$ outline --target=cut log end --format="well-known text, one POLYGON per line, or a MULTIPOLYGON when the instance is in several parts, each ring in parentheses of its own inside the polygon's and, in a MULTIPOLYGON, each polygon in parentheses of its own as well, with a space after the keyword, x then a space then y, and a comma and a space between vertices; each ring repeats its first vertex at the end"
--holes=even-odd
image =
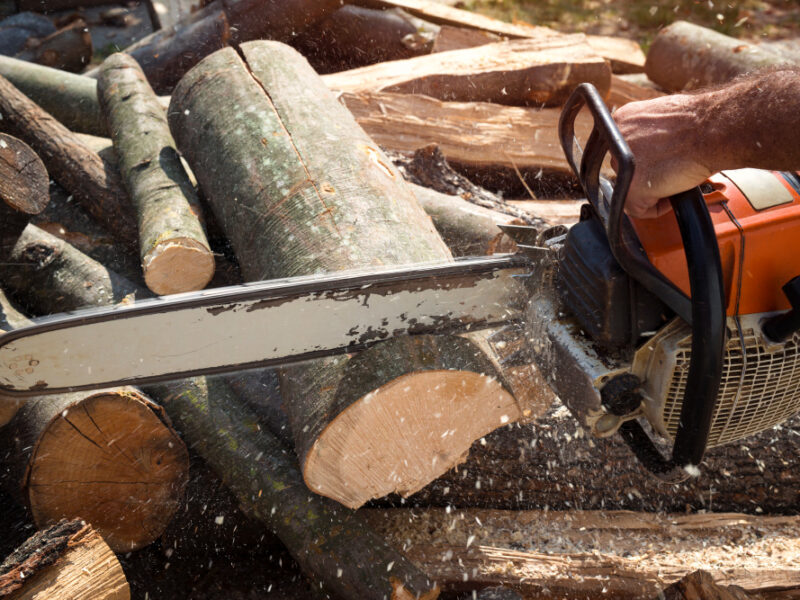
POLYGON ((214 275, 215 265, 213 254, 208 247, 196 240, 189 238, 177 238, 161 242, 152 248, 143 258, 142 265, 146 284, 150 290, 159 295, 164 295, 199 290, 204 288, 214 275))
POLYGON ((519 410, 513 396, 494 378, 468 371, 433 370, 407 374, 397 378, 356 401, 327 426, 307 455, 304 465, 304 479, 311 490, 356 509, 367 501, 394 492, 409 496, 454 466, 463 462, 473 441, 518 418, 519 410))
POLYGON ((38 214, 45 208, 49 201, 49 177, 44 165, 40 159, 29 146, 20 140, 4 133, 0 133, 0 198, 9 208, 27 214, 38 214))
POLYGON ((41 435, 29 461, 26 480, 27 500, 37 526, 80 515, 93 525, 115 551, 131 551, 149 544, 161 534, 178 506, 187 480, 188 454, 177 434, 160 419, 148 402, 136 392, 107 391, 94 394, 60 412, 41 435))

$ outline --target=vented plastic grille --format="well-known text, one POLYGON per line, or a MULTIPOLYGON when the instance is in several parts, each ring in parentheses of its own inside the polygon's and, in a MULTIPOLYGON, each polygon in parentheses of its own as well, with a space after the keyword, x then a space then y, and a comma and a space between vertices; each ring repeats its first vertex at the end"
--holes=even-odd
MULTIPOLYGON (((717 406, 713 417, 708 446, 715 446, 735 441, 776 425, 800 411, 800 340, 797 335, 784 343, 768 349, 761 335, 752 328, 742 330, 746 355, 742 350, 739 332, 730 328, 717 406)), ((691 353, 691 336, 687 336, 677 344, 676 363, 668 388, 663 413, 663 420, 669 434, 673 439, 677 429, 691 353)))

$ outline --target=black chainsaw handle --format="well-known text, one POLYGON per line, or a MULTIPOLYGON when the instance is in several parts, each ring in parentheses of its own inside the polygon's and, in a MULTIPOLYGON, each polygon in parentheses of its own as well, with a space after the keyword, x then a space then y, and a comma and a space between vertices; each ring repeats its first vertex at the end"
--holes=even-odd
POLYGON ((588 199, 606 231, 613 256, 629 275, 661 299, 692 327, 691 357, 678 428, 671 458, 664 458, 638 423, 630 420, 621 427, 623 438, 648 469, 661 476, 674 473, 676 468, 700 464, 706 448, 721 378, 726 330, 726 315, 721 263, 715 231, 702 194, 698 188, 674 195, 670 199, 679 226, 688 265, 691 299, 651 265, 624 211, 624 204, 635 170, 635 159, 594 86, 585 82, 575 90, 564 107, 559 124, 559 134, 566 157, 581 183, 588 199), (575 119, 584 106, 588 107, 594 119, 594 125, 584 150, 580 149, 574 134, 575 119), (617 176, 614 186, 600 176, 600 169, 607 152, 616 160, 617 176))

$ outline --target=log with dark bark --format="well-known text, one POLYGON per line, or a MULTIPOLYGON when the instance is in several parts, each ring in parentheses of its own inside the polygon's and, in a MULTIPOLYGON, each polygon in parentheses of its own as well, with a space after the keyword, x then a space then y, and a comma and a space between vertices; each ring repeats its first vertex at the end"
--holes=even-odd
POLYGON ((106 390, 40 397, 28 400, 6 427, 4 438, 8 446, 3 458, 7 471, 2 481, 9 491, 16 494, 29 509, 36 524, 41 527, 65 518, 80 517, 91 523, 114 551, 131 551, 147 545, 159 537, 180 503, 188 472, 188 457, 185 446, 171 427, 161 408, 133 388, 118 388, 106 390))
MULTIPOLYGON (((158 31, 140 40, 125 50, 139 62, 153 88, 160 94, 168 94, 187 71, 206 56, 228 44, 237 44, 255 39, 290 40, 341 7, 341 0, 294 0, 283 2, 256 0, 215 0, 174 27, 158 31)), ((88 74, 97 74, 96 70, 88 74)))
POLYGON ((650 79, 667 90, 676 91, 695 89, 710 85, 725 83, 740 75, 756 71, 763 68, 781 66, 797 66, 796 62, 763 49, 757 45, 722 34, 710 29, 684 21, 678 21, 661 30, 655 38, 648 52, 645 70, 650 79))
POLYGON ((324 76, 325 82, 332 90, 351 93, 372 92, 389 92, 421 94, 447 101, 473 101, 522 106, 560 105, 580 82, 592 82, 603 96, 607 94, 610 84, 611 71, 607 63, 590 48, 581 33, 552 38, 514 40, 484 45, 479 47, 427 55, 399 61, 391 61, 348 71, 324 76))
POLYGON ((653 476, 635 460, 626 444, 617 436, 603 439, 589 438, 563 406, 557 404, 551 412, 528 425, 512 425, 487 436, 484 443, 473 445, 469 459, 456 470, 449 473, 409 500, 414 506, 447 505, 512 509, 549 508, 561 510, 619 509, 649 511, 713 510, 757 513, 796 513, 800 500, 796 466, 800 461, 800 417, 796 417, 781 426, 735 444, 708 449, 699 476, 676 485, 668 485, 653 476))
POLYGON ((32 314, 47 315, 92 306, 116 303, 143 296, 142 291, 134 284, 91 259, 67 242, 32 225, 28 225, 7 253, 7 259, 0 267, 0 280, 7 291, 13 294, 16 300, 32 314))
POLYGON ((29 45, 27 49, 16 55, 17 59, 33 62, 54 68, 74 72, 83 71, 91 61, 93 53, 93 47, 90 33, 86 23, 81 19, 76 19, 66 26, 48 36, 29 45))
POLYGON ((150 290, 161 295, 199 290, 206 286, 214 274, 214 260, 200 219, 202 210, 196 192, 183 167, 168 125, 166 115, 137 62, 127 54, 117 53, 104 60, 98 83, 99 98, 111 132, 120 171, 137 210, 140 258, 145 281, 150 290))
POLYGON ((106 126, 101 114, 96 91, 96 81, 88 77, 66 72, 0 55, 0 74, 7 79, 30 99, 72 131, 98 135, 107 135, 106 126))
POLYGON ((0 237, 4 238, 15 237, 23 230, 30 216, 42 212, 49 202, 49 177, 43 163, 32 149, 22 141, 12 136, 0 133, 0 237))
POLYGON ((291 45, 305 56, 318 73, 330 73, 352 69, 384 61, 404 59, 429 53, 430 47, 415 42, 417 29, 411 22, 396 13, 345 5, 291 41, 291 45))
POLYGON ((199 378, 175 384, 148 388, 161 400, 189 444, 197 451, 232 490, 247 513, 267 524, 282 540, 305 573, 335 597, 352 600, 367 598, 384 598, 392 600, 432 600, 438 596, 438 586, 401 554, 363 524, 358 515, 328 500, 310 493, 304 484, 294 455, 274 437, 257 425, 257 418, 247 410, 220 378, 199 378))
POLYGON ((90 525, 79 519, 70 521, 64 520, 37 533, 29 539, 0 565, 0 596, 8 600, 33 600, 40 598, 111 600, 129 600, 130 591, 124 572, 116 557, 103 539, 90 525))
POLYGON ((17 137, 32 147, 42 160, 52 178, 64 187, 97 219, 122 239, 127 241, 136 239, 136 225, 130 203, 118 173, 103 162, 99 156, 84 145, 73 133, 29 99, 6 79, 0 76, 0 113, 3 117, 0 123, 0 129, 17 137))
MULTIPOLYGON (((484 103, 445 102, 424 96, 411 94, 360 93, 341 95, 341 100, 371 137, 386 151, 408 153, 430 144, 436 144, 448 162, 461 172, 476 172, 483 178, 519 182, 521 177, 532 190, 538 191, 550 181, 571 176, 571 171, 560 145, 557 129, 560 110, 555 108, 536 109, 484 103)), ((576 132, 581 139, 586 139, 591 128, 591 121, 581 114, 576 121, 576 132)))
POLYGON ((702 595, 666 596, 675 600, 740 600, 744 598, 795 598, 800 590, 800 569, 796 568, 800 552, 800 519, 796 517, 757 517, 734 513, 708 514, 659 514, 622 511, 528 511, 466 510, 453 507, 445 509, 364 510, 368 522, 391 542, 403 545, 408 556, 439 580, 444 592, 465 591, 483 586, 509 585, 528 598, 620 599, 635 600, 663 598, 662 591, 667 585, 686 578, 679 588, 696 591, 703 589, 732 592, 739 587, 746 596, 702 595), (700 568, 710 573, 701 579, 690 574, 700 568))
MULTIPOLYGON (((252 42, 240 46, 247 64, 232 50, 219 51, 192 70, 176 88, 169 111, 170 127, 235 250, 245 278, 250 280, 451 259, 450 253, 396 169, 337 101, 304 59, 288 46, 272 42, 252 42), (223 98, 228 110, 217 110, 223 98)), ((308 364, 284 377, 284 388, 304 477, 309 487, 352 507, 396 489, 411 492, 459 461, 470 441, 498 426, 504 419, 516 419, 515 399, 494 379, 498 376, 469 342, 444 337, 439 340, 394 341, 395 353, 377 346, 359 358, 343 357, 308 364), (407 455, 409 440, 418 440, 419 455, 407 455), (353 451, 354 446, 377 449, 375 455, 353 451), (446 420, 453 414, 470 415, 463 422, 446 420), (462 391, 455 403, 453 384, 462 391), (370 355, 374 363, 362 373, 370 355), (422 414, 442 416, 425 421, 422 414)))

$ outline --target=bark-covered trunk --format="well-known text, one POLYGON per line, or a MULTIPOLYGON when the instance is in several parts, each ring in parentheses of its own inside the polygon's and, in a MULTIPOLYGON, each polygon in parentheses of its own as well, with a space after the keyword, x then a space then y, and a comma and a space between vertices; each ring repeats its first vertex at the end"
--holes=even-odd
POLYGON ((371 92, 390 92, 425 95, 447 101, 473 101, 522 106, 560 105, 580 82, 592 82, 602 95, 606 95, 610 85, 611 70, 607 63, 590 48, 582 33, 554 38, 514 40, 489 44, 483 46, 387 62, 324 76, 325 83, 333 90, 352 93, 371 92))
MULTIPOLYGON (((285 45, 267 42, 243 44, 246 65, 233 50, 223 50, 208 58, 183 79, 174 94, 169 114, 172 131, 233 246, 246 279, 252 280, 451 259, 450 253, 396 169, 338 103, 303 58, 285 45), (218 111, 222 99, 230 109, 218 111)), ((395 353, 372 349, 374 377, 360 372, 358 358, 341 357, 309 364, 283 378, 298 453, 307 485, 352 507, 393 490, 413 491, 458 462, 471 441, 516 416, 516 403, 495 379, 497 375, 478 350, 460 338, 395 342, 395 353), (347 437, 366 447, 380 447, 380 460, 348 451, 347 437), (407 456, 409 440, 419 438, 420 456, 407 456), (425 413, 444 417, 424 422, 415 416, 425 413), (444 418, 456 414, 464 416, 465 423, 444 418), (463 386, 467 393, 455 395, 453 386, 463 386), (360 415, 368 420, 354 423, 354 415, 360 415)))
POLYGON ((32 47, 20 53, 15 57, 22 60, 34 62, 45 66, 72 72, 78 72, 84 69, 91 61, 93 53, 93 47, 91 37, 86 22, 81 19, 77 19, 50 35, 40 40, 32 47))
POLYGON ((70 73, 0 55, 0 75, 4 77, 40 107, 72 131, 102 136, 107 135, 107 129, 97 100, 96 81, 89 77, 70 73))
POLYGON ((0 75, 0 129, 17 137, 32 147, 42 160, 52 178, 64 187, 97 219, 122 239, 131 241, 136 239, 136 227, 133 210, 118 173, 112 169, 95 153, 88 148, 67 128, 33 102, 7 80, 0 75))
POLYGON ((683 21, 678 21, 659 31, 648 52, 645 68, 650 79, 667 90, 678 91, 725 83, 740 75, 775 66, 796 66, 795 62, 763 49, 757 45, 719 33, 711 29, 683 21))
POLYGON ((25 542, 0 565, 0 596, 9 600, 33 600, 40 598, 111 600, 128 600, 130 596, 129 586, 121 566, 116 557, 103 539, 90 525, 79 519, 69 521, 65 520, 35 534, 25 542))
POLYGON ((266 523, 282 540, 305 573, 335 597, 351 600, 367 598, 398 600, 432 600, 438 596, 438 587, 402 555, 364 525, 358 515, 328 500, 310 493, 306 487, 293 454, 258 424, 258 420, 229 389, 221 378, 198 378, 171 385, 151 386, 148 390, 160 399, 187 441, 225 482, 238 498, 241 506, 250 515, 266 523))
POLYGON ((166 116, 157 98, 136 61, 128 55, 117 53, 106 59, 101 67, 98 89, 99 96, 112 136, 120 170, 137 211, 140 257, 145 281, 150 290, 157 294, 168 294, 198 290, 206 286, 214 274, 214 259, 200 221, 201 209, 196 192, 182 164, 167 123, 166 116))
POLYGON ((101 391, 46 396, 28 400, 6 427, 3 437, 6 443, 4 485, 28 507, 37 526, 41 527, 65 518, 80 517, 91 523, 114 551, 131 551, 147 545, 159 537, 180 504, 188 474, 188 456, 185 446, 171 427, 161 408, 133 388, 118 388, 101 391))

